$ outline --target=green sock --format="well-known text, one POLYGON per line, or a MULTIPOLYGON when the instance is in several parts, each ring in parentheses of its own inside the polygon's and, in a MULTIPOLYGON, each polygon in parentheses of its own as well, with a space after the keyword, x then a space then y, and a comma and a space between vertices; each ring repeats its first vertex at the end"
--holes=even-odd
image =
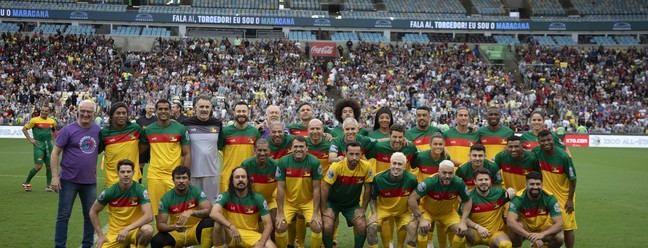
POLYGON ((365 239, 366 241, 366 236, 362 235, 356 233, 354 236, 354 247, 357 248, 362 248, 364 247, 365 239))
POLYGON ((333 245, 333 235, 323 235, 322 242, 323 243, 325 248, 331 248, 333 245))
POLYGON ((46 174, 47 186, 50 186, 51 185, 52 175, 52 170, 48 168, 47 167, 46 174))
POLYGON ((38 170, 37 170, 34 168, 32 168, 29 173, 27 178, 25 182, 25 184, 29 184, 33 177, 37 174, 38 170))

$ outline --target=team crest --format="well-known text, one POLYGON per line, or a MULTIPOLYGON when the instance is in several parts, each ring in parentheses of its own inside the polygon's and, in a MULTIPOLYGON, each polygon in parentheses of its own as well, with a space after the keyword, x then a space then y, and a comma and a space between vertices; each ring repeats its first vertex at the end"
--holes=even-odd
POLYGON ((317 171, 318 175, 322 175, 323 174, 323 170, 321 165, 321 163, 318 167, 317 171))
POLYGON ((333 170, 329 170, 327 173, 327 178, 333 178, 334 174, 333 170))
POLYGON ((202 198, 206 198, 206 195, 202 190, 200 196, 202 198))
POLYGON ((369 176, 369 178, 373 177, 373 172, 371 168, 369 168, 368 178, 369 176))
POLYGON ((215 201, 217 202, 222 200, 223 196, 222 194, 219 194, 216 199, 215 201))
POLYGON ((275 178, 280 178, 281 176, 281 171, 279 167, 277 167, 276 170, 275 174, 275 178))
POLYGON ((145 200, 149 200, 149 195, 147 190, 144 190, 143 193, 143 197, 145 200))
POLYGON ((554 211, 557 212, 561 212, 560 206, 557 202, 554 206, 554 211))
POLYGON ((105 197, 105 191, 101 191, 103 192, 99 195, 98 200, 99 201, 103 201, 105 197))
POLYGON ((427 186, 424 182, 422 182, 418 184, 417 189, 418 191, 423 192, 426 190, 427 186))
POLYGON ((165 208, 164 204, 161 200, 158 206, 158 209, 165 209, 165 208))
POLYGON ((269 207, 267 201, 264 200, 263 202, 263 206, 265 210, 269 210, 269 207))

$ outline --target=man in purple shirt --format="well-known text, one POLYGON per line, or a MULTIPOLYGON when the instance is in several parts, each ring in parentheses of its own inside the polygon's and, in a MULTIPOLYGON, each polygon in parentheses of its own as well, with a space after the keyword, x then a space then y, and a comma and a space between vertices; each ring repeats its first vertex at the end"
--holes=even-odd
POLYGON ((93 122, 95 115, 96 104, 88 99, 79 103, 77 121, 62 128, 58 135, 51 155, 52 179, 51 188, 59 194, 59 201, 57 218, 55 230, 55 247, 66 247, 68 223, 77 193, 81 201, 84 218, 84 226, 82 247, 89 248, 93 245, 93 227, 89 217, 89 211, 96 198, 96 173, 100 127, 93 122), (58 171, 59 161, 61 168, 60 175, 58 171), (62 151, 64 156, 59 160, 62 151))

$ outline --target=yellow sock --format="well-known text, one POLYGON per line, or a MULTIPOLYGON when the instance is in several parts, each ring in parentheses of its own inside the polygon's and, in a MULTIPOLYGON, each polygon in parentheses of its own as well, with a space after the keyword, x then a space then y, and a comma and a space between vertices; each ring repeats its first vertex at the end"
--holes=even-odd
POLYGON ((369 245, 369 248, 378 248, 378 245, 369 245))
POLYGON ((397 247, 399 248, 403 248, 406 241, 405 241, 407 234, 407 230, 404 228, 400 228, 402 229, 397 230, 397 239, 398 239, 397 243, 397 247))
POLYGON ((389 244, 392 242, 393 236, 393 227, 394 223, 393 219, 387 219, 382 222, 380 235, 382 240, 383 246, 384 247, 389 248, 389 244))
POLYGON ((211 248, 221 248, 225 247, 222 245, 218 245, 220 246, 214 246, 211 248))
POLYGON ((466 241, 465 237, 454 236, 453 240, 452 241, 452 247, 455 248, 465 248, 466 246, 466 241))
POLYGON ((137 248, 145 248, 148 247, 140 244, 139 244, 138 243, 137 248))
POLYGON ((279 232, 275 232, 275 242, 278 248, 286 248, 287 246, 288 240, 286 234, 286 232, 281 233, 279 232))
POLYGON ((211 228, 204 228, 201 230, 201 234, 200 247, 203 248, 211 248, 213 244, 212 236, 212 232, 213 228, 209 227, 211 228))
POLYGON ((297 236, 296 229, 296 220, 293 220, 288 226, 288 231, 287 229, 288 235, 288 237, 287 244, 294 245, 297 236))
POLYGON ((299 247, 305 247, 306 227, 305 219, 300 219, 298 218, 296 222, 296 237, 299 243, 299 247))
MULTIPOLYGON (((337 242, 338 232, 338 225, 334 225, 334 231, 333 238, 334 242, 337 242)), ((338 224, 339 224, 339 222, 335 223, 338 224)))
MULTIPOLYGON (((311 234, 310 247, 314 248, 318 248, 321 247, 322 243, 322 233, 317 233, 311 232, 311 234)), ((300 245, 302 245, 301 242, 300 245)))
POLYGON ((417 243, 419 248, 423 248, 427 247, 427 243, 428 239, 427 240, 427 235, 422 235, 418 234, 417 237, 417 243))
POLYGON ((448 239, 447 236, 446 231, 446 227, 441 224, 440 222, 436 222, 436 226, 437 236, 439 244, 439 247, 443 247, 443 248, 447 247, 448 240, 452 242, 453 239, 448 239))
POLYGON ((512 248, 512 242, 510 241, 502 241, 498 243, 498 248, 512 248))

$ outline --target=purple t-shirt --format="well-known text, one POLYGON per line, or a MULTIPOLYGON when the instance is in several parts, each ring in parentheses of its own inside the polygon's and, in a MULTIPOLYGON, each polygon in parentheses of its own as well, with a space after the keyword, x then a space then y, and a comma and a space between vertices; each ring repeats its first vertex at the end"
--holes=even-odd
POLYGON ((59 133, 56 140, 56 146, 63 148, 62 157, 60 163, 60 179, 79 184, 96 184, 96 171, 98 155, 99 134, 101 129, 98 125, 93 123, 91 127, 87 128, 82 128, 76 121, 62 128, 59 133))

